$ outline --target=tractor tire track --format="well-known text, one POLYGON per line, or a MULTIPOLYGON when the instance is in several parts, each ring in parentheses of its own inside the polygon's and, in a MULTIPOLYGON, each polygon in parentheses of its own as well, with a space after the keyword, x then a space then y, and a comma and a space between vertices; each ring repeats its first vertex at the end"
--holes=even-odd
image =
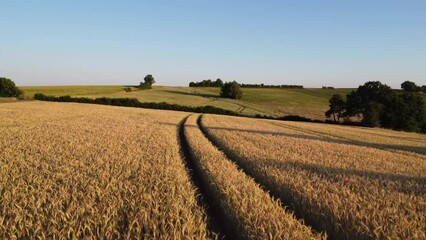
POLYGON ((267 183, 258 178, 252 169, 242 164, 238 159, 240 157, 229 149, 224 148, 215 137, 210 134, 206 128, 202 123, 203 114, 200 114, 197 120, 198 129, 199 128, 207 140, 208 139, 211 143, 211 144, 224 153, 227 158, 238 166, 246 175, 250 177, 263 189, 273 198, 281 200, 282 207, 293 212, 295 217, 309 227, 315 232, 319 233, 321 232, 325 232, 330 240, 331 239, 330 234, 316 224, 314 219, 310 219, 306 217, 303 213, 299 212, 288 199, 283 199, 278 191, 274 191, 273 188, 269 187, 267 183))
MULTIPOLYGON (((186 167, 188 171, 192 184, 196 187, 198 195, 196 196, 198 203, 201 207, 205 209, 207 217, 208 223, 208 230, 219 239, 234 239, 229 237, 234 235, 229 230, 229 226, 224 225, 227 224, 220 221, 223 217, 220 213, 218 207, 209 195, 209 190, 204 186, 208 186, 208 183, 204 182, 201 177, 201 169, 199 169, 195 163, 196 160, 191 156, 190 150, 187 139, 184 132, 185 128, 185 123, 190 115, 188 115, 179 123, 178 128, 178 141, 180 149, 181 156, 184 161, 186 167)), ((216 238, 213 235, 212 238, 216 238)))

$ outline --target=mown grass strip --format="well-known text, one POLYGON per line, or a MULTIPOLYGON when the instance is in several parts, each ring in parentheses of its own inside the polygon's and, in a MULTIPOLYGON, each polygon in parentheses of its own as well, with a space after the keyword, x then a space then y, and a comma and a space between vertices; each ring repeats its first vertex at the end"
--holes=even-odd
POLYGON ((214 208, 218 211, 227 227, 228 236, 234 239, 321 239, 326 237, 322 235, 312 233, 311 229, 296 219, 293 214, 284 210, 281 206, 280 202, 274 199, 249 177, 243 172, 231 161, 227 159, 225 155, 211 144, 198 127, 196 121, 196 116, 189 117, 184 125, 184 133, 197 174, 201 182, 207 191, 207 196, 210 200, 214 208))

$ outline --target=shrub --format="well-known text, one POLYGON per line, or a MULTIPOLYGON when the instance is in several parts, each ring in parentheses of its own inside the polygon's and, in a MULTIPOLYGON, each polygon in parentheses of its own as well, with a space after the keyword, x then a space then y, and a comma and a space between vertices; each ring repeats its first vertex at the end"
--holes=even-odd
POLYGON ((309 118, 304 117, 296 115, 288 115, 283 117, 277 118, 280 120, 292 121, 307 122, 312 122, 313 120, 309 118))
POLYGON ((240 85, 235 81, 231 82, 228 82, 226 83, 222 86, 220 96, 222 97, 234 99, 239 99, 242 97, 242 93, 240 85))
POLYGON ((23 94, 23 91, 17 87, 13 81, 7 78, 1 77, 0 78, 0 97, 17 97, 23 94))

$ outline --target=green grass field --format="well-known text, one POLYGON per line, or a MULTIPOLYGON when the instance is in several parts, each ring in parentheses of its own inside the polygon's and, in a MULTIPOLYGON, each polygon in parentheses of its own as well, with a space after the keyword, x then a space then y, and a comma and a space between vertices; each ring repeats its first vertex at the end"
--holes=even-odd
POLYGON ((33 97, 35 93, 43 93, 47 95, 58 96, 69 95, 73 96, 92 95, 98 95, 109 94, 117 92, 123 91, 124 86, 24 86, 20 88, 25 92, 25 97, 29 98, 33 97))
POLYGON ((99 97, 124 98, 136 98, 142 102, 165 102, 175 104, 190 106, 202 106, 209 105, 229 110, 236 111, 242 114, 251 115, 259 114, 277 117, 287 115, 297 115, 317 119, 324 119, 324 113, 328 107, 328 100, 332 95, 337 93, 345 95, 352 89, 265 89, 243 88, 243 98, 239 100, 219 98, 220 88, 197 88, 183 87, 155 86, 149 90, 139 90, 134 87, 132 92, 125 92, 122 86, 41 86, 33 87, 28 86, 22 88, 25 92, 25 97, 32 98, 35 93, 43 93, 47 95, 61 96, 65 95, 94 98, 99 97))

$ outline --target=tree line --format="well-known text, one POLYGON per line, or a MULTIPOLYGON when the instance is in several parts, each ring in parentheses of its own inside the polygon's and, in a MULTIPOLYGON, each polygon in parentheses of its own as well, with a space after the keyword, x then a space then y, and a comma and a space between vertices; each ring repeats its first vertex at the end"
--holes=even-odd
POLYGON ((302 89, 305 87, 302 85, 268 85, 261 83, 263 84, 241 84, 241 87, 244 88, 287 88, 298 89, 302 89))
MULTIPOLYGON (((324 122, 342 123, 352 125, 360 125, 368 127, 381 127, 398 130, 421 132, 426 133, 426 107, 421 93, 426 94, 426 86, 417 86, 414 82, 406 81, 401 84, 402 91, 396 91, 378 81, 370 81, 358 87, 358 89, 347 94, 345 98, 338 94, 333 95, 329 100, 329 109, 325 112, 326 118, 333 118, 324 122), (360 123, 351 121, 351 117, 357 117, 361 119, 360 123)), ((210 106, 196 107, 184 106, 163 102, 159 103, 149 102, 141 102, 136 99, 130 98, 105 98, 105 97, 93 99, 81 97, 77 98, 68 96, 54 97, 38 93, 33 97, 38 100, 64 102, 73 102, 123 106, 182 111, 204 113, 210 113, 230 115, 240 115, 232 111, 210 106)), ((0 97, 15 97, 22 96, 23 91, 18 88, 12 80, 0 76, 0 97)), ((242 97, 241 85, 235 81, 231 82, 222 83, 220 95, 222 97, 237 99, 242 97)), ((289 115, 277 119, 286 120, 316 122, 323 122, 320 120, 314 120, 298 116, 289 115)), ((139 87, 145 89, 150 88, 155 81, 152 75, 147 75, 141 83, 139 87)), ((256 117, 263 118, 271 118, 273 117, 257 115, 256 117)))
MULTIPOLYGON (((269 85, 261 83, 262 84, 245 84, 243 83, 238 85, 242 88, 291 88, 304 89, 303 85, 269 85)), ((211 79, 203 80, 199 82, 191 82, 189 83, 189 87, 221 87, 225 84, 224 83, 219 77, 217 80, 213 81, 211 79)))
POLYGON ((203 80, 199 82, 191 82, 189 83, 189 87, 222 87, 224 84, 224 82, 219 78, 214 81, 210 80, 212 79, 204 80, 203 80))
POLYGON ((85 97, 72 97, 68 95, 56 97, 57 96, 49 96, 41 93, 37 93, 34 95, 34 99, 43 101, 64 102, 72 102, 94 104, 109 105, 118 106, 133 107, 154 109, 169 110, 190 112, 203 113, 207 113, 238 116, 236 112, 219 108, 212 106, 200 106, 196 107, 188 106, 184 106, 176 104, 172 104, 164 102, 156 103, 158 102, 141 102, 135 98, 111 98, 103 97, 94 99, 85 97))
POLYGON ((378 81, 370 81, 358 87, 358 89, 348 93, 345 100, 340 94, 333 95, 329 100, 329 110, 325 111, 325 116, 329 118, 333 117, 333 122, 340 123, 341 119, 347 121, 352 117, 360 117, 362 126, 373 127, 381 127, 391 129, 426 133, 426 113, 423 98, 419 93, 421 89, 411 82, 407 81, 401 84, 402 92, 395 91, 388 86, 378 81))

